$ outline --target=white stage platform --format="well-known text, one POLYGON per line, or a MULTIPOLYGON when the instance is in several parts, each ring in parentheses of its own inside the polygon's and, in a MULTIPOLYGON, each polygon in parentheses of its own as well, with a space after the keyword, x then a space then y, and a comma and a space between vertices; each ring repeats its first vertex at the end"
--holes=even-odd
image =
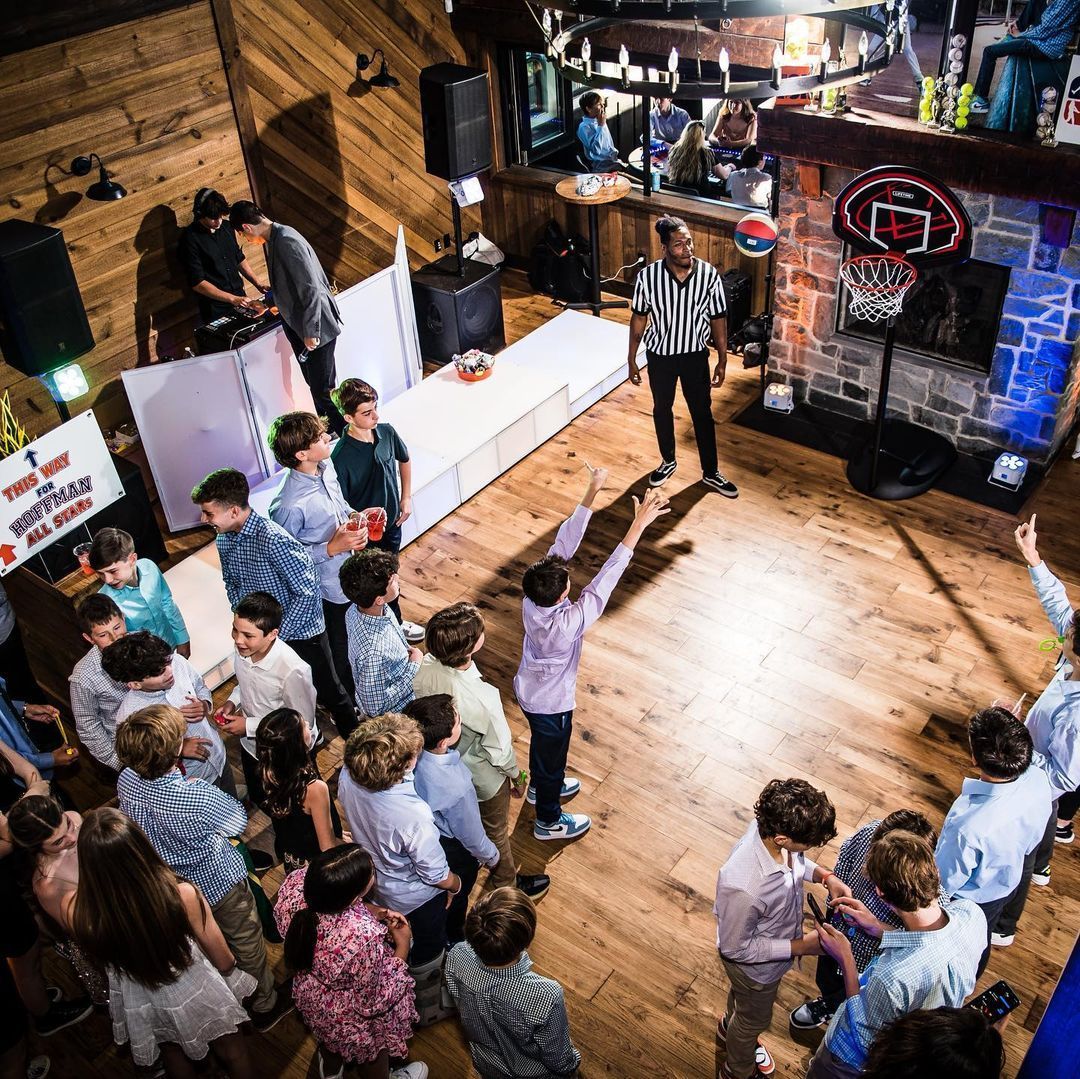
MULTIPOLYGON (((407 545, 560 431, 563 427, 627 378, 627 327, 586 313, 565 311, 497 355, 492 376, 478 383, 463 382, 449 365, 379 406, 380 420, 394 425, 408 447, 413 465, 413 515, 403 528, 402 546, 407 545)), ((215 546, 211 545, 165 574, 179 606, 189 623, 206 628, 193 643, 192 661, 211 687, 231 676, 231 615, 221 580, 215 546)), ((252 489, 251 505, 265 515, 282 476, 279 472, 252 489)), ((639 351, 638 364, 645 366, 644 350, 639 351)))

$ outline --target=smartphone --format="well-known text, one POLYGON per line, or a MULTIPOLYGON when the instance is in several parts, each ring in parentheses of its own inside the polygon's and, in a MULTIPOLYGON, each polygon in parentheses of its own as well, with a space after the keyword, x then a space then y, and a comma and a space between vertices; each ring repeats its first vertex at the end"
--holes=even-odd
POLYGON ((992 1022, 997 1021, 1014 1010, 1021 1004, 1021 1000, 1012 988, 1004 980, 1000 980, 968 1003, 968 1006, 980 1011, 992 1022))
POLYGON ((815 896, 811 893, 807 891, 807 899, 813 917, 816 922, 821 925, 825 924, 826 919, 823 911, 815 896))

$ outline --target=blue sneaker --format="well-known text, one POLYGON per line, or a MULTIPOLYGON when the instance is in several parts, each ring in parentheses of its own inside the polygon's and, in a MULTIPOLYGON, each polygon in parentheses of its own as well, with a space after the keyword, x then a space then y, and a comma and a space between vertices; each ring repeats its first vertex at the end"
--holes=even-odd
MULTIPOLYGON (((560 799, 567 800, 577 795, 580 792, 581 786, 579 779, 570 778, 563 781, 560 793, 560 799)), ((529 804, 535 805, 536 801, 536 791, 534 786, 530 785, 527 790, 526 795, 526 799, 529 804)))
POLYGON ((591 818, 583 814, 572 814, 563 812, 557 822, 551 823, 542 823, 538 821, 534 823, 534 837, 538 840, 566 840, 575 839, 585 834, 591 827, 591 818))
POLYGON ((982 114, 988 112, 989 108, 989 102, 986 98, 979 96, 975 96, 972 100, 970 106, 970 112, 973 114, 982 114))

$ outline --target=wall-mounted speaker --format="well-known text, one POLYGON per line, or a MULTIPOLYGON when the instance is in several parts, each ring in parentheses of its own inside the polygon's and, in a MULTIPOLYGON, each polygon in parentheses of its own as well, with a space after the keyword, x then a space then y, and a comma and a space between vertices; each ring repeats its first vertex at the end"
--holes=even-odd
POLYGON ((412 275, 413 295, 422 356, 425 360, 446 364, 456 354, 475 348, 492 354, 502 348, 505 342, 499 270, 495 267, 468 259, 464 260, 464 277, 456 274, 456 259, 452 256, 423 268, 412 275))
POLYGON ((0 223, 0 349, 6 362, 26 375, 37 376, 53 371, 91 350, 95 344, 61 230, 31 222, 10 220, 0 223))
POLYGON ((420 70, 420 98, 426 169, 427 173, 449 180, 456 180, 487 168, 491 165, 492 159, 489 111, 488 76, 484 71, 450 63, 441 63, 420 70))

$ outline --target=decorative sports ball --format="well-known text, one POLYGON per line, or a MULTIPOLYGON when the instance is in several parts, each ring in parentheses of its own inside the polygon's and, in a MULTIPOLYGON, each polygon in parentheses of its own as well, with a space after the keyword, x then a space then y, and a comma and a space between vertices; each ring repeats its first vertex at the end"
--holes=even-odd
POLYGON ((772 251, 776 244, 778 236, 778 228, 775 222, 770 216, 759 213, 750 213, 740 220, 735 227, 734 234, 735 243, 740 252, 751 257, 762 257, 772 251))

